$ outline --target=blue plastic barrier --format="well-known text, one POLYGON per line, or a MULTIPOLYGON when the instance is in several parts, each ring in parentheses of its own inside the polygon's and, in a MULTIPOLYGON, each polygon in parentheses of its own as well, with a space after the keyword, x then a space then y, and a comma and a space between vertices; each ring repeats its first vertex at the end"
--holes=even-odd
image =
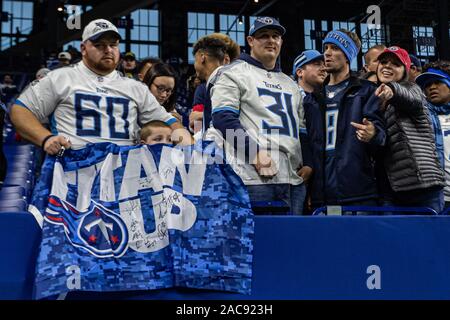
MULTIPOLYGON (((450 232, 450 218, 446 216, 345 216, 341 217, 325 216, 256 216, 252 292, 249 296, 231 293, 183 289, 179 288, 144 292, 100 293, 71 293, 67 298, 96 299, 108 298, 121 299, 450 299, 450 244, 448 240, 450 232)), ((0 218, 0 251, 2 255, 0 262, 0 299, 29 299, 40 238, 40 231, 31 214, 23 213, 1 213, 0 218)))

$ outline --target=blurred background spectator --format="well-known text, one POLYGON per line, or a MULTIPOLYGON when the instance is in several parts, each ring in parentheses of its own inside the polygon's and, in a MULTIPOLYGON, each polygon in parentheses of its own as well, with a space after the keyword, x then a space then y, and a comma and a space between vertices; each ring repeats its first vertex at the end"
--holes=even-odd
POLYGON ((154 64, 163 62, 162 60, 156 57, 150 57, 143 59, 139 64, 137 72, 138 72, 138 77, 140 81, 143 81, 145 75, 152 66, 154 64))
POLYGON ((0 84, 0 87, 1 101, 7 106, 19 92, 17 87, 14 83, 13 78, 11 74, 5 74, 3 79, 3 83, 0 84))
POLYGON ((137 64, 136 57, 134 53, 132 52, 126 52, 123 56, 119 70, 123 72, 125 76, 129 78, 133 78, 137 80, 139 80, 137 64))

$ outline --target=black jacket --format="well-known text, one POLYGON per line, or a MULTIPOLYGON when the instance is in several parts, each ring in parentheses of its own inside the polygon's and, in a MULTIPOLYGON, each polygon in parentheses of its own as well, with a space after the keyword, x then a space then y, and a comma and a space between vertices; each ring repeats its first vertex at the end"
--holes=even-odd
POLYGON ((393 98, 389 101, 384 113, 386 124, 387 139, 384 157, 384 163, 386 171, 392 190, 396 192, 412 190, 444 185, 444 173, 440 166, 435 144, 433 130, 426 109, 427 102, 421 90, 416 84, 406 81, 401 83, 393 82, 387 84, 394 92, 393 98))

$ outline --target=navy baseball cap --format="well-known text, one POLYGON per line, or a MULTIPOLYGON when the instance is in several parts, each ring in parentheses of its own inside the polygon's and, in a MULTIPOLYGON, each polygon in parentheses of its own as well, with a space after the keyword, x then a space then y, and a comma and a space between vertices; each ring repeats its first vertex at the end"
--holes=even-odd
POLYGON ((450 89, 450 75, 443 71, 439 69, 435 69, 431 68, 426 72, 419 75, 415 80, 415 81, 423 90, 430 82, 439 81, 445 83, 450 89))
POLYGON ((319 60, 324 60, 324 55, 319 52, 320 51, 314 50, 308 50, 304 51, 294 60, 292 74, 295 78, 296 77, 296 73, 297 69, 298 69, 304 65, 316 60, 321 59, 319 60))
POLYGON ((274 18, 270 17, 258 17, 251 26, 249 30, 249 35, 252 36, 259 30, 263 29, 264 28, 274 29, 278 30, 281 34, 282 35, 284 35, 286 31, 284 27, 274 18))
POLYGON ((422 68, 422 64, 420 60, 415 56, 411 54, 409 54, 411 61, 411 65, 421 68, 422 68))

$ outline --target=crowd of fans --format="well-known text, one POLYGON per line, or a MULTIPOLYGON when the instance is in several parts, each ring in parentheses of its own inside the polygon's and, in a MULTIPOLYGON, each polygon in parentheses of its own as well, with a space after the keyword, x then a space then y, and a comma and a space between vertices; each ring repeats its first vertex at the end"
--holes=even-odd
MULTIPOLYGON (((365 66, 357 73, 352 73, 349 66, 360 50, 361 43, 356 34, 343 29, 331 31, 324 40, 323 52, 308 49, 294 59, 291 79, 287 79, 278 67, 279 52, 284 29, 275 19, 256 19, 248 38, 251 49, 250 54, 240 54, 239 46, 225 34, 212 34, 199 39, 193 49, 196 74, 188 75, 185 65, 177 59, 170 59, 166 62, 153 56, 138 61, 133 52, 123 53, 117 68, 124 76, 144 83, 160 105, 198 139, 208 139, 208 131, 215 130, 225 135, 225 129, 243 129, 251 132, 252 122, 262 121, 262 129, 298 130, 287 143, 288 147, 294 142, 299 145, 293 150, 284 151, 289 159, 285 168, 274 160, 270 152, 264 152, 258 137, 247 136, 248 141, 255 143, 258 153, 251 163, 257 177, 247 184, 251 199, 256 202, 257 195, 264 195, 266 200, 285 201, 289 211, 298 214, 305 214, 320 206, 334 205, 430 207, 439 212, 450 205, 450 136, 450 62, 440 60, 423 65, 419 59, 400 47, 377 45, 369 49, 364 56, 365 66), (295 93, 289 93, 296 105, 288 105, 286 93, 282 98, 268 89, 291 88, 293 83, 297 84, 295 93), (273 116, 251 110, 261 108, 255 101, 267 103, 267 95, 277 103, 267 107, 273 116), (294 178, 274 182, 282 170, 293 170, 294 178), (271 44, 276 54, 271 56, 258 46, 258 41, 271 44), (275 189, 267 189, 275 184, 291 186, 277 198, 275 189), (258 88, 259 95, 253 96, 247 86, 264 83, 265 89, 258 88), (274 125, 281 117, 282 127, 274 125), (267 198, 269 193, 275 196, 272 200, 267 198), (233 78, 241 72, 241 79, 233 78), (286 193, 293 193, 286 201, 286 193)), ((53 70, 77 63, 82 59, 80 52, 71 46, 67 51, 50 55, 46 65, 37 71, 35 79, 41 79, 53 70)), ((140 143, 170 143, 170 128, 164 121, 154 120, 142 127, 140 143)), ((0 87, 3 100, 7 106, 19 93, 10 74, 5 76, 0 87)), ((248 173, 240 175, 246 181, 248 173)))

